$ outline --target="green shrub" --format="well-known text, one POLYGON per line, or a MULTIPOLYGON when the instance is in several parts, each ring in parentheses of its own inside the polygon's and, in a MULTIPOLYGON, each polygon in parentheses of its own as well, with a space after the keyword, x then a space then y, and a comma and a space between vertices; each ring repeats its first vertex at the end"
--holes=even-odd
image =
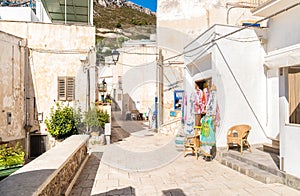
POLYGON ((18 144, 20 143, 17 143, 15 147, 7 147, 7 144, 1 145, 0 148, 0 167, 5 167, 17 165, 23 165, 25 160, 24 158, 25 154, 22 148, 23 147, 18 144))
POLYGON ((88 126, 91 127, 100 127, 104 128, 105 127, 105 123, 108 123, 109 121, 109 115, 106 111, 100 110, 95 107, 94 106, 91 110, 85 113, 83 122, 88 126))
POLYGON ((59 139, 63 139, 75 134, 79 134, 78 133, 77 127, 81 120, 81 117, 80 110, 76 111, 71 107, 67 106, 64 106, 58 103, 56 105, 56 109, 53 107, 51 108, 50 117, 45 120, 45 123, 49 132, 54 138, 59 139))

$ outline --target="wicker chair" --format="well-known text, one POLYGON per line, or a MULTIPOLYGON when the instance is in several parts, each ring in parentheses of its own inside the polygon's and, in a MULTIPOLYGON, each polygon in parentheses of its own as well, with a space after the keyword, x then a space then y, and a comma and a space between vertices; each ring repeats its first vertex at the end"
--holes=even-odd
POLYGON ((227 133, 227 152, 229 149, 230 145, 236 145, 240 146, 240 151, 242 155, 243 153, 243 146, 246 146, 249 150, 251 153, 251 147, 248 141, 247 142, 247 138, 251 129, 251 126, 242 124, 243 125, 236 125, 230 128, 227 133))

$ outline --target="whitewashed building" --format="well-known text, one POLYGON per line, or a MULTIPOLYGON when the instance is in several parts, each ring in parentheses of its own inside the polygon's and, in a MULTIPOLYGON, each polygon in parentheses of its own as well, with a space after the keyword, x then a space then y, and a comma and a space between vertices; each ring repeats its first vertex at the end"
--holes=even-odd
POLYGON ((300 85, 300 38, 298 33, 300 29, 298 17, 300 16, 300 8, 299 1, 293 0, 279 0, 275 1, 270 1, 254 10, 254 16, 267 17, 273 15, 268 22, 267 36, 265 41, 266 45, 266 54, 264 58, 264 64, 267 84, 267 103, 268 123, 272 124, 272 130, 270 130, 270 137, 280 139, 280 166, 282 170, 289 174, 300 177, 300 160, 298 156, 298 151, 300 148, 299 139, 300 141, 300 103, 300 85))
MULTIPOLYGON (((164 62, 166 64, 173 62, 182 67, 182 74, 184 71, 184 64, 186 60, 183 54, 190 49, 185 47, 203 33, 216 24, 240 25, 251 22, 261 17, 252 16, 251 9, 254 8, 260 1, 254 1, 250 0, 244 1, 236 0, 232 1, 224 0, 216 0, 212 1, 208 0, 201 1, 197 0, 158 0, 157 7, 157 47, 165 51, 164 62)), ((183 74, 181 78, 178 78, 177 82, 184 80, 190 80, 191 78, 187 77, 183 74)), ((183 86, 181 83, 178 88, 173 89, 173 91, 178 90, 183 90, 183 86)), ((197 55, 189 58, 196 58, 197 55)))
POLYGON ((242 124, 249 124, 252 128, 248 139, 251 144, 267 142, 267 137, 272 135, 272 125, 268 121, 269 116, 266 110, 267 104, 267 83, 265 75, 265 69, 263 66, 264 46, 259 39, 264 36, 266 30, 254 27, 242 30, 244 28, 224 25, 214 25, 192 42, 185 48, 186 53, 185 58, 186 67, 185 72, 185 84, 186 98, 187 102, 185 112, 185 128, 187 132, 192 128, 195 121, 194 111, 193 107, 194 103, 194 99, 195 83, 202 87, 205 82, 216 87, 216 101, 219 111, 218 110, 219 119, 216 128, 216 142, 217 147, 226 146, 226 137, 228 129, 233 125, 242 124), (237 33, 231 34, 233 32, 237 33))
MULTIPOLYGON (((93 1, 73 2, 72 9, 86 5, 84 10, 80 10, 81 14, 79 18, 74 17, 74 11, 70 15, 59 13, 53 14, 53 10, 60 1, 47 1, 48 15, 52 23, 40 22, 32 19, 31 15, 33 12, 29 9, 30 17, 24 14, 24 18, 20 17, 14 19, 4 18, 0 20, 0 29, 2 37, 0 46, 1 54, 0 62, 3 66, 1 75, 8 78, 2 82, 3 89, 12 89, 1 94, 3 116, 0 126, 0 136, 3 141, 13 142, 15 140, 25 139, 29 143, 28 133, 37 132, 47 135, 46 128, 44 121, 49 116, 51 107, 58 101, 79 107, 84 111, 90 103, 95 101, 98 97, 97 80, 97 73, 95 63, 95 29, 92 25, 90 18, 90 10, 88 5, 93 1), (13 37, 11 43, 4 40, 8 36, 13 37), (16 85, 12 85, 12 80, 16 80, 16 85), (7 120, 12 121, 8 127, 7 120), (14 92, 21 88, 19 93, 14 92), (81 62, 84 58, 85 62, 81 62)), ((29 144, 27 143, 26 147, 28 152, 29 144)), ((1 7, 11 9, 15 7, 1 7)), ((28 11, 27 7, 20 7, 24 9, 28 11)), ((0 8, 0 15, 4 13, 0 8)), ((47 147, 51 147, 49 141, 47 147)))

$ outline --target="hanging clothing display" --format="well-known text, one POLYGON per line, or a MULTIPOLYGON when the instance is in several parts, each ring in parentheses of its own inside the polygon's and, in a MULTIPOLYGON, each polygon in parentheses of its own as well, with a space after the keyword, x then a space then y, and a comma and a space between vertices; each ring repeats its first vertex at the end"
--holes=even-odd
POLYGON ((204 144, 202 145, 214 146, 216 143, 215 136, 214 125, 213 118, 210 116, 204 116, 201 120, 202 125, 201 134, 201 142, 204 144))
POLYGON ((202 99, 203 93, 201 89, 197 89, 195 90, 194 105, 194 114, 201 114, 202 107, 203 107, 202 103, 202 99))
POLYGON ((200 109, 201 114, 205 114, 206 112, 207 100, 208 102, 209 97, 209 93, 207 88, 204 88, 202 92, 201 104, 201 108, 200 109))
POLYGON ((201 144, 201 148, 206 154, 210 155, 214 154, 212 152, 212 146, 213 148, 216 144, 213 119, 214 118, 205 116, 201 119, 202 126, 200 138, 201 144))
POLYGON ((196 89, 195 92, 194 102, 194 106, 195 122, 195 126, 200 126, 201 124, 201 111, 203 110, 203 106, 202 101, 203 93, 201 89, 196 89))
POLYGON ((212 116, 216 115, 216 109, 217 105, 216 101, 217 103, 216 96, 216 92, 214 89, 212 92, 211 90, 209 97, 206 108, 206 113, 208 116, 212 116))

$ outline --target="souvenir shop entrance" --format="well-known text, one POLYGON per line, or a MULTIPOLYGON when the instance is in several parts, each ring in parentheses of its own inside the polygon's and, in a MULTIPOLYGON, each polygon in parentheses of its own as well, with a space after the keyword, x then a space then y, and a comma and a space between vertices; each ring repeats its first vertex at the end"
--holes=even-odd
POLYGON ((211 158, 215 157, 216 153, 216 140, 215 135, 217 122, 219 121, 216 96, 216 85, 212 84, 212 80, 213 79, 209 78, 204 80, 195 81, 195 90, 194 109, 195 121, 194 123, 195 133, 198 132, 200 139, 200 153, 206 158, 212 159, 211 158))

